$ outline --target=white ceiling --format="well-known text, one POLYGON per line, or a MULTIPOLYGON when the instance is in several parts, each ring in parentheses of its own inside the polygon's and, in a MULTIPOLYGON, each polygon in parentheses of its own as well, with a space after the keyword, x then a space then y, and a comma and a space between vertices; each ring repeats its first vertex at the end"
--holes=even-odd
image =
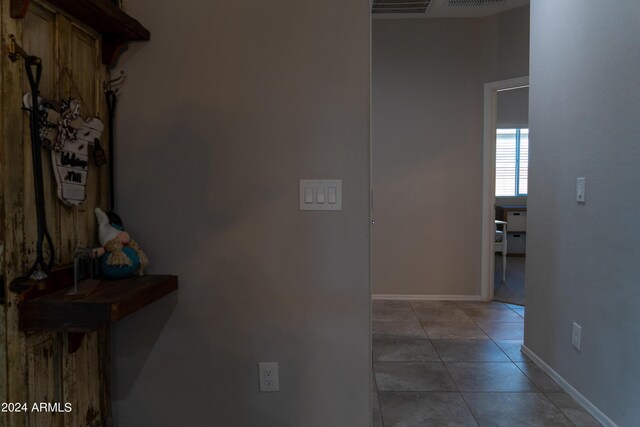
POLYGON ((490 3, 479 6, 476 5, 462 6, 457 5, 453 6, 449 6, 449 0, 431 0, 427 8, 425 13, 380 13, 372 14, 374 19, 422 18, 473 18, 484 17, 529 4, 529 0, 507 0, 494 4, 490 3))

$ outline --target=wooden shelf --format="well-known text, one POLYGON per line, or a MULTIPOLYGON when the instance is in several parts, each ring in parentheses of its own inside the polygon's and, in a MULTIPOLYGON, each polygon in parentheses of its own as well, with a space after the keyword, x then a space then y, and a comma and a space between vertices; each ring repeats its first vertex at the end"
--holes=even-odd
MULTIPOLYGON (((110 65, 114 62, 122 48, 130 41, 145 41, 150 40, 150 32, 136 20, 127 14, 109 0, 47 0, 47 2, 58 8, 65 13, 79 20, 99 32, 103 36, 102 58, 103 64, 110 65)), ((11 0, 11 18, 22 19, 26 15, 29 5, 29 0, 11 0)))
MULTIPOLYGON (((178 286, 177 276, 167 275, 146 275, 117 280, 102 280, 96 281, 96 286, 92 292, 84 296, 65 295, 70 288, 56 289, 50 292, 34 290, 29 296, 28 291, 19 304, 19 329, 26 332, 47 331, 77 333, 85 333, 94 331, 102 324, 108 322, 115 322, 176 290, 178 286)), ((68 277, 68 272, 64 272, 64 277, 68 277)))

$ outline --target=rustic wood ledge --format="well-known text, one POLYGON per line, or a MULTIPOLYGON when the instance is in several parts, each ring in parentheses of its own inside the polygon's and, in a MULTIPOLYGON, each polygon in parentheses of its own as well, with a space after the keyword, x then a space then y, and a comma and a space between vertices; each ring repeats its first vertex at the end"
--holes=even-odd
MULTIPOLYGON (((47 2, 99 32, 102 36, 103 40, 102 62, 107 65, 113 64, 124 46, 130 41, 150 41, 150 32, 136 20, 127 14, 109 0, 47 0, 47 2)), ((10 7, 10 14, 13 19, 23 19, 29 9, 29 0, 11 0, 10 7)))
MULTIPOLYGON (((25 332, 61 332, 82 334, 94 331, 101 325, 108 322, 115 322, 165 296, 178 289, 178 277, 171 275, 146 275, 116 280, 101 279, 93 292, 83 296, 67 295, 68 287, 62 288, 54 285, 46 290, 35 289, 22 294, 18 305, 19 315, 19 329, 25 332)), ((69 277, 65 269, 52 274, 52 277, 69 277)))

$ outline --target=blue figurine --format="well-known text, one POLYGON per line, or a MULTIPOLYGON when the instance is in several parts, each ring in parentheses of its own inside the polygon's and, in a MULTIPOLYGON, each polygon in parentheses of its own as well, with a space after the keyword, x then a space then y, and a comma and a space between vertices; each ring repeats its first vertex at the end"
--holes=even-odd
POLYGON ((148 260, 145 254, 140 249, 138 245, 120 225, 110 223, 108 217, 100 208, 96 208, 95 211, 99 226, 99 241, 102 247, 95 249, 94 253, 99 259, 103 275, 107 278, 116 279, 129 277, 137 273, 141 275, 148 264, 148 260))

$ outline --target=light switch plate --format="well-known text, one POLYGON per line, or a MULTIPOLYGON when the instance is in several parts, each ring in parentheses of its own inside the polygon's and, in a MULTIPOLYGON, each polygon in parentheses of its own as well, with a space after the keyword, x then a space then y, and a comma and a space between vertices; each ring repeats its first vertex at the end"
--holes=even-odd
POLYGON ((585 177, 578 177, 576 181, 576 201, 579 203, 585 203, 586 199, 586 181, 585 177))
POLYGON ((321 180, 300 180, 300 210, 317 210, 338 211, 342 210, 342 180, 332 180, 325 179, 321 180), (312 200, 309 199, 309 194, 312 194, 312 200))
POLYGON ((572 335, 572 346, 578 350, 580 350, 581 344, 581 326, 579 325, 575 322, 573 322, 572 335))

